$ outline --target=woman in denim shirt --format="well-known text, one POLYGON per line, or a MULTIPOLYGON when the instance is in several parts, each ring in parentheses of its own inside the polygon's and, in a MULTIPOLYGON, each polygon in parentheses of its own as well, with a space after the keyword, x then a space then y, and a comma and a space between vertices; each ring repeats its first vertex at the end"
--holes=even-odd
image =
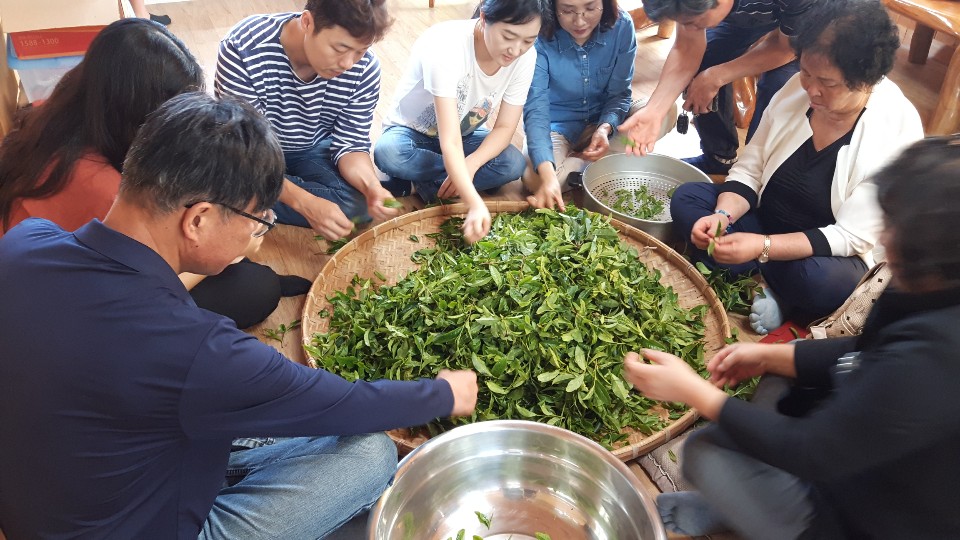
POLYGON ((610 150, 609 137, 625 117, 631 104, 631 89, 636 51, 636 41, 634 25, 630 16, 618 8, 616 0, 557 0, 554 5, 557 25, 549 24, 545 21, 536 45, 538 55, 534 77, 524 109, 526 141, 530 161, 524 175, 524 183, 534 194, 527 199, 535 207, 563 207, 561 193, 565 188, 567 174, 583 170, 586 161, 596 161, 610 150))

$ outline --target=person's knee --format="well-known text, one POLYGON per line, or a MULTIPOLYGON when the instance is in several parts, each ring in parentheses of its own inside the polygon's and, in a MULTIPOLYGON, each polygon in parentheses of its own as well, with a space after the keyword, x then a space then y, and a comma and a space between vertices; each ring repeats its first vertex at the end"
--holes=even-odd
POLYGON ((191 294, 198 306, 231 319, 235 322, 238 328, 245 329, 266 319, 277 307, 281 298, 279 278, 270 267, 244 259, 243 261, 230 265, 217 275, 206 278, 191 290, 191 294))
POLYGON ((684 222, 686 217, 693 213, 698 213, 705 209, 712 211, 712 207, 716 205, 717 193, 713 185, 705 182, 688 182, 677 186, 671 198, 670 207, 671 215, 674 221, 684 222))
POLYGON ((357 468, 355 481, 358 488, 374 493, 374 500, 392 479, 396 470, 398 459, 396 447, 392 440, 385 434, 381 432, 343 438, 342 443, 345 447, 343 451, 355 457, 357 462, 362 463, 362 466, 357 468))
POLYGON ((499 158, 503 164, 504 176, 512 180, 519 178, 523 175, 527 162, 524 156, 514 145, 510 144, 500 155, 499 158))
POLYGON ((384 133, 374 147, 373 158, 375 165, 382 171, 388 175, 395 176, 404 171, 409 158, 409 153, 403 149, 402 140, 398 137, 384 133))
POLYGON ((855 267, 839 269, 829 263, 823 264, 814 257, 795 261, 783 261, 767 263, 768 268, 764 269, 764 277, 774 288, 774 292, 789 306, 801 309, 812 316, 825 316, 840 306, 853 291, 863 273, 855 267))
POLYGON ((715 441, 713 427, 708 427, 691 433, 684 444, 682 456, 680 463, 682 476, 695 486, 699 488, 711 478, 711 472, 717 469, 717 452, 718 446, 715 441))

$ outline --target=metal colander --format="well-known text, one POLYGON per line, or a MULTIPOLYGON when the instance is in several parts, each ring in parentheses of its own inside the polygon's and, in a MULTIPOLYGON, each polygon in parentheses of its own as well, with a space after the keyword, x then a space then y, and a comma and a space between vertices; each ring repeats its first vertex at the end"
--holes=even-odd
POLYGON ((615 218, 638 228, 665 242, 669 242, 671 238, 670 195, 677 186, 687 182, 710 182, 710 178, 694 167, 680 160, 663 155, 651 154, 641 157, 622 154, 614 154, 605 157, 589 165, 583 174, 584 205, 589 209, 615 218), (618 190, 639 190, 645 187, 648 195, 665 204, 663 210, 651 220, 642 219, 614 210, 618 190))

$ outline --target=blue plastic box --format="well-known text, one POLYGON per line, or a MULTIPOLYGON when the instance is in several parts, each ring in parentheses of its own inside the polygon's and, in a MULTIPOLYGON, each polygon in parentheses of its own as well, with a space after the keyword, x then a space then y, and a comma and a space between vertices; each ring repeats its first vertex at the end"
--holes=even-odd
POLYGON ((49 97, 60 78, 68 71, 80 63, 84 56, 68 56, 27 60, 22 60, 16 57, 9 35, 7 38, 7 60, 10 68, 16 70, 19 76, 28 101, 32 103, 49 97))

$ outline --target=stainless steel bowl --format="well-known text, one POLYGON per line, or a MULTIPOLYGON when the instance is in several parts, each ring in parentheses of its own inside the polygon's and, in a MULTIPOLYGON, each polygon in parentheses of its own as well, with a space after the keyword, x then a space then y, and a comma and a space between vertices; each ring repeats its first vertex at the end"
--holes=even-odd
POLYGON ((623 154, 612 154, 598 160, 587 167, 583 175, 584 206, 589 209, 615 218, 640 229, 665 242, 672 241, 672 220, 670 216, 670 196, 676 187, 687 182, 711 182, 710 178, 700 170, 678 159, 656 154, 650 154, 642 157, 623 154), (622 189, 636 190, 646 186, 649 195, 665 203, 663 211, 653 220, 640 219, 614 210, 612 206, 617 198, 615 192, 622 189))
POLYGON ((466 539, 478 535, 487 540, 534 540, 536 532, 548 534, 552 540, 665 540, 666 536, 653 503, 642 491, 639 481, 626 466, 599 445, 575 433, 549 425, 525 421, 504 420, 481 422, 459 427, 429 441, 401 461, 394 483, 383 495, 369 516, 368 540, 442 540, 456 536, 459 529, 466 529, 466 539), (490 529, 483 526, 474 512, 480 512, 491 519, 490 529))

